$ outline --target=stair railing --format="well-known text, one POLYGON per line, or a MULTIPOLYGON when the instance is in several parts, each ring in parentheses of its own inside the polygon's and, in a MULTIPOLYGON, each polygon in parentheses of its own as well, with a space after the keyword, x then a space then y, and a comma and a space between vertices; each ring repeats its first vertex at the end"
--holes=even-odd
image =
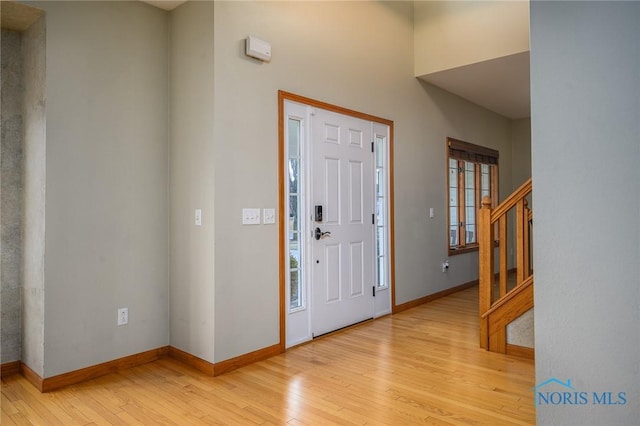
POLYGON ((515 288, 510 291, 515 290, 526 281, 532 275, 531 246, 531 234, 532 212, 529 208, 526 198, 532 191, 532 182, 530 178, 493 210, 491 206, 491 199, 485 196, 482 200, 482 207, 479 213, 478 234, 479 252, 479 303, 480 325, 480 347, 491 350, 489 343, 489 322, 486 315, 495 304, 503 303, 508 294, 507 288, 509 271, 508 256, 508 238, 507 213, 515 208, 515 288), (494 256, 496 240, 498 244, 499 268, 497 294, 494 290, 494 256))

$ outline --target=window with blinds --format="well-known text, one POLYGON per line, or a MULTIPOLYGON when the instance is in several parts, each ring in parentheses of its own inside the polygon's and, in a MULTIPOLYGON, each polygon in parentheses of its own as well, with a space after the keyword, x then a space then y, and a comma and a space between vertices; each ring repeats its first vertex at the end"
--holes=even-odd
POLYGON ((448 189, 448 246, 450 255, 477 249, 477 222, 478 212, 481 206, 481 201, 484 196, 490 196, 494 208, 497 202, 498 161, 499 151, 451 138, 447 138, 447 149, 448 175, 447 183, 448 189))

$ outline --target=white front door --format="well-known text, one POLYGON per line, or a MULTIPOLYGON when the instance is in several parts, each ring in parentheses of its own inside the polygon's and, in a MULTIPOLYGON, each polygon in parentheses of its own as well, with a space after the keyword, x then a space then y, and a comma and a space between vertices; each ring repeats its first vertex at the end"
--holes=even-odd
POLYGON ((374 211, 374 156, 372 152, 372 122, 316 108, 312 114, 311 141, 312 158, 311 171, 311 255, 312 335, 317 336, 374 317, 374 303, 373 288, 375 284, 374 260, 375 256, 373 215, 374 211), (322 218, 318 217, 320 207, 322 211, 322 218), (316 230, 321 233, 316 240, 316 230))

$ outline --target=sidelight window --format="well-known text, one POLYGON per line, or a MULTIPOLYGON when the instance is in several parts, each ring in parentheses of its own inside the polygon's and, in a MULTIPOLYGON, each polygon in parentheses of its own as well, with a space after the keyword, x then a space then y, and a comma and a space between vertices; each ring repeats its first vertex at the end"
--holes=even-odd
POLYGON ((386 137, 382 135, 375 135, 375 144, 374 148, 375 156, 375 221, 376 228, 375 235, 376 242, 375 246, 376 250, 376 288, 385 288, 389 286, 389 275, 387 270, 388 260, 387 231, 387 211, 388 207, 387 194, 387 182, 388 176, 387 157, 386 152, 387 148, 386 137))
POLYGON ((290 288, 289 299, 289 309, 292 310, 303 308, 303 288, 302 257, 303 251, 301 235, 301 193, 302 189, 301 180, 301 155, 302 125, 301 120, 293 118, 288 118, 287 136, 288 158, 287 171, 289 195, 288 206, 288 231, 289 239, 288 243, 289 251, 289 284, 290 288))

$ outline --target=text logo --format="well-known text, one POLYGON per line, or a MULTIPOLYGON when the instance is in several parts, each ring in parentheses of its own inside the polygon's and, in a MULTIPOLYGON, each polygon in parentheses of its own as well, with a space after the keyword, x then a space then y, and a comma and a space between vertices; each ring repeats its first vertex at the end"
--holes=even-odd
POLYGON ((535 406, 547 405, 551 406, 566 405, 572 405, 576 406, 589 405, 618 406, 627 404, 626 392, 614 391, 580 391, 573 386, 570 378, 565 382, 553 377, 533 387, 535 406))

